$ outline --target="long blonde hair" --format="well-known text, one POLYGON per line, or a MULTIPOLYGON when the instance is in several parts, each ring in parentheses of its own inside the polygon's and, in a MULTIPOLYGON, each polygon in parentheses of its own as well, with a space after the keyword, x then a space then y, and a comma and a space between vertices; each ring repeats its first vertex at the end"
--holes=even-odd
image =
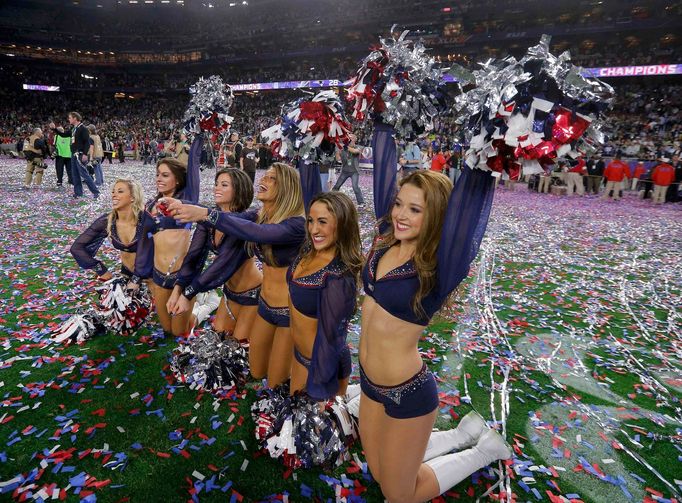
MULTIPOLYGON (((305 217, 305 212, 301 184, 299 173, 295 168, 283 163, 275 162, 269 167, 275 170, 276 188, 276 192, 275 199, 272 205, 272 214, 268 214, 263 206, 259 211, 256 223, 263 224, 277 224, 289 218, 298 216, 305 217)), ((268 264, 276 266, 276 261, 273 254, 271 245, 261 245, 263 254, 268 264)), ((248 251, 253 255, 255 247, 255 243, 248 243, 248 251)))
MULTIPOLYGON (((400 187, 409 184, 423 191, 425 202, 424 216, 420 232, 417 238, 416 249, 413 260, 420 285, 412 300, 412 309, 421 316, 425 315, 421 300, 436 286, 437 252, 449 198, 453 185, 448 177, 440 173, 432 171, 416 171, 400 181, 400 187)), ((388 219, 388 228, 375 243, 375 248, 380 249, 391 247, 398 242, 394 234, 394 224, 389 214, 388 219)))
MULTIPOLYGON (((115 181, 114 186, 118 183, 125 183, 128 187, 131 194, 132 201, 131 204, 132 211, 135 219, 137 221, 144 210, 144 206, 145 202, 143 189, 139 182, 126 178, 120 178, 115 181)), ((107 223, 107 234, 110 239, 111 236, 111 229, 118 215, 116 210, 112 209, 108 216, 107 223)))
MULTIPOLYGON (((353 202, 346 194, 336 191, 319 193, 311 200, 310 207, 317 202, 324 203, 329 211, 336 218, 336 253, 343 265, 353 276, 357 282, 363 261, 357 210, 353 202)), ((315 252, 308 226, 306 224, 306 238, 302 250, 302 262, 312 259, 315 252)))

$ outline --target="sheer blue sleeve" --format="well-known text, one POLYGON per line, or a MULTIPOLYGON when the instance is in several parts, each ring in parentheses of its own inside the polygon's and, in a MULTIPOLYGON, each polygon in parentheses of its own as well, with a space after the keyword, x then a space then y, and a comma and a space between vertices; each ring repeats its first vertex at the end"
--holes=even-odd
POLYGON ((228 281, 232 276, 243 264, 249 257, 244 246, 244 242, 230 236, 225 235, 219 248, 217 255, 209 267, 208 267, 200 274, 193 278, 190 285, 184 289, 183 294, 189 299, 193 298, 197 293, 206 292, 218 287, 228 281))
POLYGON ((311 163, 299 158, 297 162, 297 167, 300 176, 304 203, 304 207, 308 213, 309 207, 312 198, 322 191, 319 167, 318 163, 311 163))
MULTIPOLYGON (((372 141, 373 157, 373 186, 375 217, 379 221, 389 216, 396 192, 397 182, 397 151, 394 136, 394 129, 390 126, 380 123, 375 123, 372 141)), ((387 224, 384 220, 381 225, 380 232, 384 231, 387 224)))
POLYGON ((346 343, 348 325, 354 313, 356 304, 356 284, 354 279, 347 275, 339 277, 330 275, 318 299, 318 323, 309 372, 306 385, 307 393, 314 399, 320 401, 332 398, 338 391, 338 378, 346 343))
POLYGON ((200 190, 200 177, 201 155, 203 143, 203 135, 197 135, 192 144, 189 152, 185 187, 181 193, 177 195, 177 198, 196 204, 199 200, 200 190))
POLYGON ((210 236, 207 227, 200 222, 196 227, 187 253, 177 276, 176 284, 184 288, 190 284, 196 276, 200 275, 207 258, 209 250, 209 242, 210 236))
POLYGON ((84 269, 92 269, 100 276, 107 272, 107 268, 103 262, 94 257, 107 236, 107 225, 108 215, 106 214, 96 219, 83 233, 79 235, 71 246, 70 251, 79 266, 84 269))
POLYGON ((470 266, 477 254, 488 223, 494 192, 494 179, 488 171, 465 167, 449 198, 447 210, 437 254, 437 293, 444 300, 467 276, 470 266))
POLYGON ((134 275, 139 278, 148 278, 152 277, 154 258, 154 248, 153 235, 156 230, 156 224, 153 217, 146 210, 143 217, 142 231, 139 239, 137 245, 134 271, 134 275))
POLYGON ((256 243, 278 245, 276 244, 291 245, 302 243, 305 237, 305 219, 301 217, 291 217, 278 224, 259 224, 250 220, 251 212, 244 213, 237 215, 212 209, 206 222, 225 234, 242 240, 256 243))

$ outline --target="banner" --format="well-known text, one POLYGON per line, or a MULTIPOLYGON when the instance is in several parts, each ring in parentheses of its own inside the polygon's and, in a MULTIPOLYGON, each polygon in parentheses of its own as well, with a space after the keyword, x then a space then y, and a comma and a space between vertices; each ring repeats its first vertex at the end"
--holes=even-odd
MULTIPOLYGON (((613 77, 627 77, 634 76, 638 77, 682 74, 682 64, 664 64, 662 65, 628 66, 620 67, 608 67, 586 68, 581 72, 583 76, 588 77, 608 78, 613 77)), ((350 85, 350 81, 345 81, 338 79, 325 79, 321 80, 308 80, 286 81, 263 83, 235 84, 230 84, 234 91, 253 91, 287 89, 346 87, 350 85)), ((446 74, 443 79, 446 82, 456 82, 456 79, 450 75, 446 74)))

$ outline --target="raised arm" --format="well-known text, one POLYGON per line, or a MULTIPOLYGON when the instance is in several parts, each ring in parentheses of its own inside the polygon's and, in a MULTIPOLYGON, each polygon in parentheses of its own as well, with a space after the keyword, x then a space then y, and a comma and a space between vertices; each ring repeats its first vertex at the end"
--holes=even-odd
POLYGON ((374 199, 375 217, 380 220, 389 215, 396 191, 397 175, 397 151, 394 138, 394 131, 392 127, 381 123, 375 123, 372 141, 373 157, 373 177, 374 199))
POLYGON ((437 254, 437 282, 438 294, 444 300, 467 276, 470 266, 477 254, 488 223, 494 192, 494 179, 489 172, 465 167, 450 196, 437 254))
POLYGON ((107 236, 107 225, 108 215, 106 214, 96 219, 83 233, 79 235, 71 246, 70 251, 76 261, 81 268, 94 270, 98 276, 104 275, 107 271, 106 265, 101 261, 95 258, 96 253, 107 236))
POLYGON ((209 249, 208 242, 210 235, 206 226, 202 224, 197 224, 187 253, 177 276, 176 285, 179 285, 183 289, 192 283, 192 281, 195 277, 200 275, 206 261, 209 249))
POLYGON ((304 206, 307 213, 309 210, 310 200, 322 191, 319 167, 317 163, 306 162, 305 160, 299 158, 297 162, 297 167, 300 177, 304 203, 304 206))
POLYGON ((226 234, 241 240, 264 244, 295 244, 302 243, 305 236, 304 217, 291 217, 278 224, 258 224, 246 218, 242 215, 234 215, 226 212, 222 212, 214 209, 209 211, 206 223, 226 234))
POLYGON ((354 278, 347 276, 330 276, 321 292, 318 302, 318 323, 317 330, 306 387, 308 394, 314 399, 320 401, 332 398, 338 391, 339 368, 346 341, 348 325, 353 315, 356 305, 356 284, 354 278))
POLYGON ((228 281, 249 257, 244 246, 244 242, 226 235, 221 244, 217 255, 209 267, 208 267, 201 273, 196 275, 191 279, 191 283, 183 288, 183 295, 191 300, 197 293, 206 292, 218 287, 228 281))
POLYGON ((203 143, 203 135, 197 135, 194 140, 191 146, 188 159, 186 184, 181 199, 191 202, 195 204, 199 201, 200 187, 200 177, 201 155, 203 143))

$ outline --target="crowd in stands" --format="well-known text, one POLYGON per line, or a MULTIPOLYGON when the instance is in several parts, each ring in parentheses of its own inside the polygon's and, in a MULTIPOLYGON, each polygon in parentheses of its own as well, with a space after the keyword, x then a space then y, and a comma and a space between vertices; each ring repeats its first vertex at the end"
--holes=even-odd
MULTIPOLYGON (((0 144, 15 144, 29 134, 33 127, 43 127, 51 121, 64 124, 66 111, 77 110, 82 111, 86 123, 94 124, 102 137, 109 139, 124 150, 141 152, 150 141, 155 141, 161 149, 178 138, 182 127, 182 119, 188 96, 184 93, 153 94, 133 99, 127 98, 119 99, 91 93, 47 93, 0 90, 0 99, 4 103, 0 113, 0 144)), ((638 160, 650 163, 661 158, 670 158, 679 153, 682 134, 682 85, 658 85, 649 80, 647 85, 617 86, 617 97, 607 125, 607 140, 600 154, 608 158, 619 155, 631 162, 638 160)), ((261 131, 272 125, 283 104, 302 95, 300 90, 238 93, 230 112, 234 119, 232 129, 242 136, 258 136, 261 131)), ((439 149, 445 152, 461 151, 461 129, 452 115, 436 119, 436 129, 419 142, 423 154, 422 165, 427 166, 439 149)), ((371 131, 369 126, 357 126, 358 145, 370 145, 371 131)))

